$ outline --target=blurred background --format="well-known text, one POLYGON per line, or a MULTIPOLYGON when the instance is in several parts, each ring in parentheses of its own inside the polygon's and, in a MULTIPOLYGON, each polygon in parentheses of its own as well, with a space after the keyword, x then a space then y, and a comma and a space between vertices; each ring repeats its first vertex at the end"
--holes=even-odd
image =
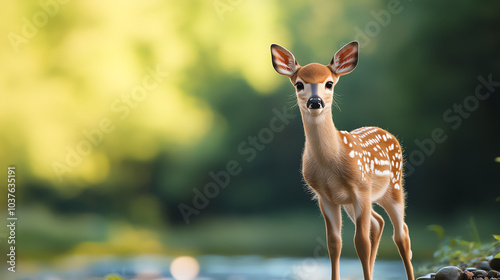
MULTIPOLYGON (((360 44, 360 61, 355 71, 341 78, 335 89, 340 109, 334 109, 333 118, 338 130, 349 130, 368 125, 379 126, 398 136, 405 150, 406 165, 407 217, 416 261, 430 260, 441 239, 427 226, 438 225, 449 235, 488 242, 493 234, 499 234, 500 192, 500 128, 498 124, 500 104, 500 1, 488 0, 475 3, 464 1, 319 1, 249 0, 179 1, 157 0, 131 1, 7 0, 0 12, 0 97, 0 156, 3 165, 2 180, 7 180, 7 166, 16 166, 17 257, 20 273, 36 273, 50 267, 57 269, 78 268, 105 257, 174 256, 242 256, 315 258, 325 242, 324 222, 300 175, 304 134, 292 87, 287 79, 275 73, 271 63, 270 44, 277 43, 292 51, 301 65, 313 62, 328 64, 336 51, 346 43, 357 39, 360 44)), ((398 260, 398 253, 391 239, 392 229, 385 214, 387 224, 379 252, 379 259, 398 260)), ((355 258, 352 224, 344 214, 344 258, 355 258)), ((0 197, 2 221, 7 217, 7 190, 2 190, 0 197)), ((2 252, 7 252, 5 225, 0 232, 2 252)), ((212 262, 223 264, 224 258, 212 262)))

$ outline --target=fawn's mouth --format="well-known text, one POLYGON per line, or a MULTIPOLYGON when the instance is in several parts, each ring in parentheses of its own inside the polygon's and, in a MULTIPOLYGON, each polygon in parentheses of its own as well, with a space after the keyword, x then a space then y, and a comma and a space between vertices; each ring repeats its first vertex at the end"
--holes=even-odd
POLYGON ((322 113, 324 108, 322 107, 318 108, 308 108, 308 111, 311 115, 316 116, 322 113))

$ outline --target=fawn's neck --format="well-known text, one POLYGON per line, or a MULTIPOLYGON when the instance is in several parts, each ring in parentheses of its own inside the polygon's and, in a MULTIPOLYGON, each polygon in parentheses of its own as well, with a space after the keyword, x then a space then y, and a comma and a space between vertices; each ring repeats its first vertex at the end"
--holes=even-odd
POLYGON ((306 139, 305 148, 305 152, 311 155, 317 160, 326 162, 328 161, 340 159, 341 152, 341 148, 340 144, 341 140, 339 133, 335 127, 331 114, 327 112, 324 112, 320 115, 315 117, 303 112, 302 117, 306 139))

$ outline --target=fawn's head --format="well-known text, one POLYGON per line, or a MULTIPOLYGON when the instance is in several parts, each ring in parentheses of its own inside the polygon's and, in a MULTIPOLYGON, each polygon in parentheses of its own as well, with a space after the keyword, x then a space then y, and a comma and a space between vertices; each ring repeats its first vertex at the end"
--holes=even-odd
POLYGON ((272 62, 275 70, 280 74, 289 77, 296 90, 298 104, 302 114, 308 113, 314 116, 320 115, 323 111, 330 111, 333 100, 333 89, 340 76, 350 73, 356 67, 358 60, 358 42, 354 41, 347 44, 335 53, 329 65, 324 65, 316 63, 312 63, 302 67, 298 63, 292 53, 280 45, 274 44, 271 45, 272 62))

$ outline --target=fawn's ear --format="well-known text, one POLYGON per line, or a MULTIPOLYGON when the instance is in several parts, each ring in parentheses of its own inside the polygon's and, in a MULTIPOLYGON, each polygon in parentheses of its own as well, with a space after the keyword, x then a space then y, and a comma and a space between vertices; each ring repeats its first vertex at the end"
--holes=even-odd
POLYGON ((289 77, 293 76, 297 71, 300 67, 300 66, 295 59, 292 53, 283 47, 276 44, 272 44, 271 49, 272 61, 274 69, 280 74, 289 77))
POLYGON ((332 60, 328 66, 337 76, 339 76, 347 74, 354 70, 357 65, 358 61, 358 52, 359 46, 357 41, 354 41, 347 44, 337 51, 332 60))

